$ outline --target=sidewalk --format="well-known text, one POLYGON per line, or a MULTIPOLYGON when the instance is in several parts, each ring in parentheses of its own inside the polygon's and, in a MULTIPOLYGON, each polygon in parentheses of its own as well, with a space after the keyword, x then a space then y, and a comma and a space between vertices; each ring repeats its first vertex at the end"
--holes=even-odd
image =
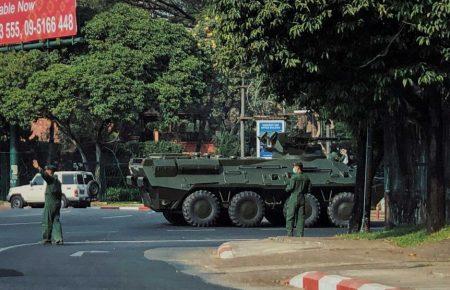
POLYGON ((415 248, 400 248, 386 241, 344 240, 337 238, 290 238, 281 237, 255 241, 243 241, 227 243, 213 253, 191 253, 189 258, 183 260, 195 265, 203 271, 212 275, 217 274, 216 278, 227 285, 250 285, 256 288, 282 289, 281 285, 286 284, 294 277, 302 273, 316 271, 323 272, 329 275, 339 275, 401 288, 418 289, 450 289, 450 240, 415 248))
POLYGON ((0 201, 0 211, 5 210, 11 209, 10 208, 10 204, 8 202, 0 201))

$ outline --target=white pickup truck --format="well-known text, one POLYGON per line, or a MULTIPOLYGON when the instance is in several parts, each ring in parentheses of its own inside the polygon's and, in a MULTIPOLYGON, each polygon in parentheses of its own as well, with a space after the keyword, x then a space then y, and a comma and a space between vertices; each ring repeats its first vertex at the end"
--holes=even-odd
MULTIPOLYGON (((96 200, 96 198, 100 188, 98 182, 94 180, 93 174, 89 172, 79 171, 62 171, 54 173, 61 182, 62 186, 62 207, 65 208, 69 206, 84 208, 89 207, 92 200, 96 200)), ((15 187, 10 189, 7 199, 10 203, 12 208, 23 208, 24 206, 39 207, 43 207, 45 203, 45 195, 46 183, 40 174, 36 174, 29 185, 15 187)))

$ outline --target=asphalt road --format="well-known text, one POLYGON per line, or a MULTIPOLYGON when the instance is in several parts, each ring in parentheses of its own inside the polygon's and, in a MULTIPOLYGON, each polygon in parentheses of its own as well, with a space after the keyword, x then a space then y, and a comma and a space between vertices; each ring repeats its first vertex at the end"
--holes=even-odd
MULTIPOLYGON (((38 244, 41 237, 41 228, 40 219, 43 209, 32 209, 0 211, 0 290, 19 289, 194 289, 225 289, 225 288, 204 282, 201 278, 185 274, 174 266, 165 262, 148 260, 143 256, 146 250, 158 248, 215 247, 226 241, 241 239, 257 239, 285 234, 284 229, 267 226, 260 228, 245 229, 232 227, 200 228, 170 226, 161 215, 154 212, 144 212, 116 210, 86 209, 67 209, 62 211, 62 223, 65 242, 65 246, 45 246, 38 244)), ((334 228, 319 228, 315 229, 306 229, 306 236, 330 236, 342 231, 334 228)))

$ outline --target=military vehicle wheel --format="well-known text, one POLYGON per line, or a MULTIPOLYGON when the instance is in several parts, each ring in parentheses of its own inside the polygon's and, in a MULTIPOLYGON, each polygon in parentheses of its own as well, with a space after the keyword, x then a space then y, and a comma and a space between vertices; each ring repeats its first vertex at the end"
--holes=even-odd
POLYGON ((319 201, 314 195, 310 194, 306 194, 305 197, 306 204, 305 205, 305 227, 311 227, 317 224, 318 220, 319 222, 321 206, 319 201))
POLYGON ((182 213, 171 211, 164 211, 163 214, 164 218, 170 223, 173 225, 178 226, 186 225, 187 224, 182 213))
POLYGON ((184 201, 182 206, 182 210, 184 218, 186 222, 193 226, 200 227, 206 227, 214 225, 220 213, 220 205, 218 199, 215 195, 208 191, 204 190, 200 190, 194 192, 187 197, 184 201))
POLYGON ((271 209, 270 210, 266 210, 265 217, 273 226, 285 226, 286 222, 285 216, 282 209, 271 209))
POLYGON ((331 201, 328 206, 328 215, 331 222, 335 225, 339 227, 347 227, 352 213, 354 202, 354 194, 350 192, 341 192, 333 197, 331 201))
MULTIPOLYGON (((315 225, 319 220, 320 216, 320 210, 321 208, 319 200, 313 195, 311 194, 306 194, 305 197, 305 227, 311 227, 315 225)), ((283 211, 284 217, 286 217, 287 209, 287 201, 284 206, 284 210, 283 211)))
POLYGON ((252 227, 259 226, 264 216, 265 212, 265 207, 263 199, 256 193, 251 191, 245 191, 237 194, 231 199, 230 205, 228 210, 231 221, 237 226, 242 227, 252 227))

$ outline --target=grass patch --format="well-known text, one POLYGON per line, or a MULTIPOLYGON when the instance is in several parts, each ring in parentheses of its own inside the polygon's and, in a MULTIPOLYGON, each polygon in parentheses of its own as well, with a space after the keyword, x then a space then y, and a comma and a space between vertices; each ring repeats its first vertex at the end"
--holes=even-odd
POLYGON ((374 232, 366 233, 359 233, 339 235, 339 237, 344 239, 359 240, 375 240, 384 239, 392 242, 396 245, 402 247, 412 247, 420 245, 427 243, 438 242, 443 240, 450 239, 450 226, 448 225, 438 232, 428 235, 425 229, 421 227, 399 227, 392 229, 374 232))
POLYGON ((138 207, 142 205, 142 203, 138 202, 92 202, 91 205, 92 207, 101 206, 113 206, 130 207, 138 207))

